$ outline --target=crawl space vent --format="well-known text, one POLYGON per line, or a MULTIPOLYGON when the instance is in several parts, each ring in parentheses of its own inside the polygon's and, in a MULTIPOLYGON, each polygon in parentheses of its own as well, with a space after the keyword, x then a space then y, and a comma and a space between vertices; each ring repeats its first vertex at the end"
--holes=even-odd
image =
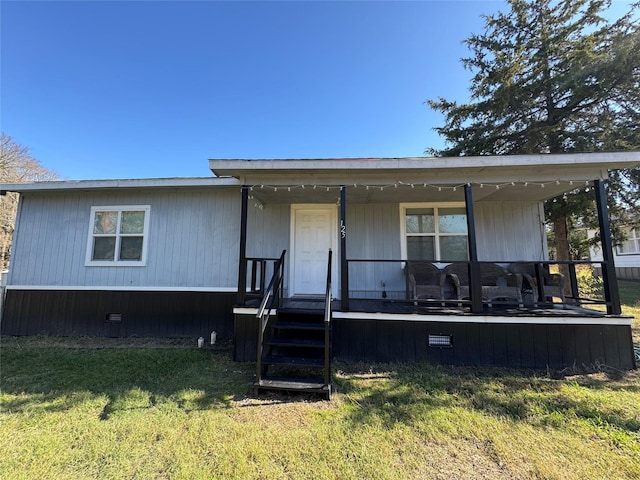
POLYGON ((108 313, 106 317, 106 321, 110 323, 121 323, 122 321, 122 314, 120 313, 108 313))
POLYGON ((447 348, 453 346, 453 335, 443 335, 441 334, 437 335, 433 335, 429 334, 428 337, 428 346, 431 347, 447 348))

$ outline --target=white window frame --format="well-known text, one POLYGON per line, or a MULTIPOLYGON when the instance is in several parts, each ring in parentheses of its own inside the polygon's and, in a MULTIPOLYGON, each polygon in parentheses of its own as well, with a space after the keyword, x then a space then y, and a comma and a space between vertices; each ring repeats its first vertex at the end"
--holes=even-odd
POLYGON ((616 245, 616 255, 640 255, 640 229, 636 228, 632 228, 627 230, 627 240, 621 245, 616 245), (630 251, 623 251, 623 246, 628 242, 632 242, 634 246, 634 250, 630 251))
MULTIPOLYGON (((90 215, 86 253, 85 266, 106 266, 110 267, 135 266, 146 266, 147 258, 147 247, 149 231, 150 205, 118 205, 116 206, 92 206, 90 215), (142 235, 143 238, 141 260, 118 260, 120 249, 120 240, 122 236, 127 236, 120 233, 120 225, 123 211, 145 211, 145 217, 142 235), (114 260, 92 260, 94 240, 94 234, 93 232, 96 212, 101 212, 103 211, 118 211, 118 217, 115 236, 116 242, 114 260)), ((134 236, 141 236, 137 234, 134 236)))
MULTIPOLYGON (((435 223, 435 234, 423 234, 422 236, 434 236, 434 246, 435 257, 434 261, 439 262, 441 259, 440 245, 439 238, 445 236, 462 236, 462 234, 443 234, 439 232, 439 217, 438 210, 444 208, 466 208, 465 202, 445 202, 441 203, 425 202, 412 202, 410 203, 400 203, 400 227, 401 249, 401 259, 407 259, 407 245, 406 222, 406 213, 407 209, 418 208, 430 208, 434 209, 435 223)), ((465 236, 468 238, 468 231, 465 236)))

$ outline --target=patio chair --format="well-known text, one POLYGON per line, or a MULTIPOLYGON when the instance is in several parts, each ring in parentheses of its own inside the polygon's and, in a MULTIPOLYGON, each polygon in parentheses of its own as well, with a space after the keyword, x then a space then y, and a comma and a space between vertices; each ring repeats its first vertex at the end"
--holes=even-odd
POLYGON ((408 291, 411 299, 415 300, 422 299, 443 299, 443 294, 441 284, 441 276, 442 272, 436 266, 431 263, 425 262, 407 262, 405 269, 407 279, 408 291))
MULTIPOLYGON (((543 290, 546 298, 551 298, 555 297, 559 298, 563 304, 566 302, 564 290, 565 284, 565 276, 560 273, 550 273, 544 268, 542 274, 543 284, 543 290)), ((508 268, 510 272, 522 275, 525 289, 532 291, 534 304, 537 305, 538 299, 538 293, 537 282, 534 263, 511 263, 508 268)))
MULTIPOLYGON (((481 281, 482 301, 491 304, 496 300, 511 299, 517 301, 519 305, 523 305, 522 292, 522 275, 511 273, 502 267, 496 264, 480 263, 481 277, 481 281)), ((469 268, 467 264, 451 264, 444 268, 444 275, 454 286, 455 291, 458 300, 466 299, 470 298, 470 293, 469 268)))

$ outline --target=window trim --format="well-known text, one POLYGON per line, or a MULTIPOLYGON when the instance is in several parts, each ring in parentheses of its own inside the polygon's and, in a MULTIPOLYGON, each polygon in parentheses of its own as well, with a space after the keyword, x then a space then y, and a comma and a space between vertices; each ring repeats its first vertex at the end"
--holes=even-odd
POLYGON ((637 248, 633 251, 628 251, 622 252, 622 245, 616 245, 616 255, 621 256, 636 255, 640 255, 640 228, 628 228, 627 231, 628 237, 626 241, 633 241, 637 248))
POLYGON ((123 267, 128 266, 145 267, 147 262, 147 247, 149 231, 150 205, 108 205, 106 206, 92 206, 90 213, 86 253, 85 262, 85 266, 123 267), (120 248, 120 239, 122 234, 117 229, 116 234, 116 249, 114 255, 114 260, 92 260, 94 241, 93 243, 94 235, 93 231, 96 212, 101 212, 104 211, 118 211, 118 227, 120 224, 122 212, 131 211, 145 211, 145 217, 142 235, 142 251, 141 260, 118 260, 120 248))
MULTIPOLYGON (((439 241, 436 241, 442 236, 463 236, 463 234, 441 234, 438 230, 438 223, 439 215, 438 210, 442 208, 466 208, 465 202, 405 202, 407 203, 399 203, 400 218, 401 259, 408 260, 407 255, 406 213, 407 209, 416 208, 433 208, 434 210, 436 226, 436 231, 433 236, 437 239, 434 241, 435 256, 434 262, 441 262, 440 249, 439 241)), ((468 239, 468 231, 464 236, 468 239)))

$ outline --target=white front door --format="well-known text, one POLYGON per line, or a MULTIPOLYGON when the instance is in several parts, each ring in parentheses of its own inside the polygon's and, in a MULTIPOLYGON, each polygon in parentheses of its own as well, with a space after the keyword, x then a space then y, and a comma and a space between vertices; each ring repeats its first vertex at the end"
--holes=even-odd
MULTIPOLYGON (((328 252, 331 247, 335 253, 337 244, 336 233, 336 207, 332 205, 292 205, 292 253, 291 257, 292 289, 292 295, 316 294, 325 294, 328 252)), ((333 283, 337 286, 335 267, 333 267, 333 283)), ((334 263, 336 255, 334 252, 334 263)))

